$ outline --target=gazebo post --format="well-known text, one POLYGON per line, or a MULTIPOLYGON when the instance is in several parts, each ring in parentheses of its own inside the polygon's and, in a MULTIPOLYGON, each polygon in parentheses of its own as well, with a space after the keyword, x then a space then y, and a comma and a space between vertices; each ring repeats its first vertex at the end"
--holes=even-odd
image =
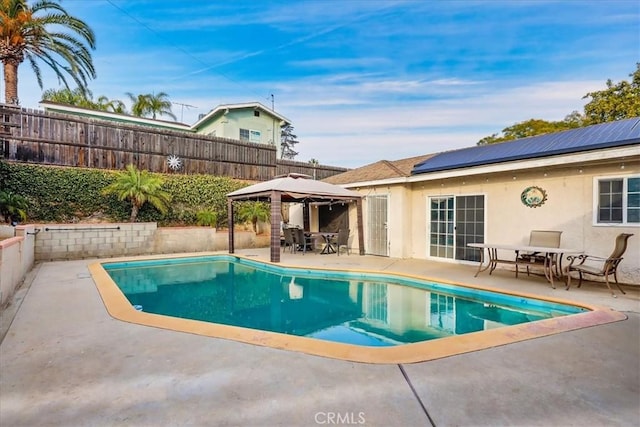
POLYGON ((356 199, 357 215, 358 233, 359 255, 365 255, 364 240, 363 221, 362 202, 362 198, 356 199))
POLYGON ((234 229, 233 210, 234 212, 233 205, 233 200, 228 197, 228 241, 229 239, 228 248, 228 253, 234 253, 234 229))
POLYGON ((281 212, 281 192, 272 189, 270 199, 271 232, 270 245, 270 260, 275 263, 280 262, 280 255, 281 247, 280 234, 281 212))
POLYGON ((306 232, 310 231, 310 207, 309 203, 306 199, 303 203, 303 228, 306 232))

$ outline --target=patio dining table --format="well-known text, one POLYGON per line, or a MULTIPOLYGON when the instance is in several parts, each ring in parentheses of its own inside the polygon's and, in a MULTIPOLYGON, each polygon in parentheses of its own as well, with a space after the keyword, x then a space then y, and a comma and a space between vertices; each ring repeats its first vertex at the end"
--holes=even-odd
POLYGON ((336 249, 334 245, 334 241, 338 233, 332 232, 313 232, 309 235, 316 236, 321 236, 325 243, 325 245, 320 253, 321 254, 329 254, 336 253, 336 249))
POLYGON ((499 263, 504 264, 516 265, 516 278, 517 276, 517 266, 520 265, 526 266, 527 264, 524 260, 518 261, 519 254, 524 253, 538 253, 544 256, 544 261, 542 265, 545 278, 550 282, 551 287, 555 289, 554 278, 562 278, 564 273, 562 267, 562 259, 564 255, 575 255, 582 254, 583 250, 564 248, 544 247, 520 245, 489 243, 469 243, 467 246, 474 248, 480 249, 480 263, 474 277, 477 277, 479 273, 489 269, 489 275, 493 272, 499 263), (498 250, 507 251, 514 251, 515 255, 513 259, 500 258, 498 254, 498 250), (484 249, 487 249, 488 257, 486 267, 485 265, 484 249))

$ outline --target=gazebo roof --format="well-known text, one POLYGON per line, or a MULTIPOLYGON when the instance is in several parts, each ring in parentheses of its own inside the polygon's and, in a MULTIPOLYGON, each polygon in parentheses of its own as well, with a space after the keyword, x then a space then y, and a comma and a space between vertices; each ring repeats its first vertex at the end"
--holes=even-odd
POLYGON ((229 234, 229 253, 234 253, 234 210, 233 205, 235 201, 255 201, 268 202, 270 206, 270 219, 271 227, 270 250, 271 262, 280 262, 280 240, 281 212, 282 202, 302 202, 306 206, 312 202, 321 202, 330 203, 334 201, 355 202, 357 211, 358 241, 360 255, 364 255, 364 237, 362 219, 362 196, 358 193, 333 184, 315 180, 307 175, 290 173, 286 175, 276 177, 269 181, 258 183, 227 194, 229 234))
POLYGON ((227 197, 233 200, 254 200, 267 201, 271 196, 273 191, 280 192, 282 202, 305 201, 312 202, 316 201, 337 200, 356 200, 362 197, 359 193, 346 189, 342 187, 313 179, 308 175, 290 173, 290 174, 279 176, 271 180, 255 184, 227 194, 227 197))

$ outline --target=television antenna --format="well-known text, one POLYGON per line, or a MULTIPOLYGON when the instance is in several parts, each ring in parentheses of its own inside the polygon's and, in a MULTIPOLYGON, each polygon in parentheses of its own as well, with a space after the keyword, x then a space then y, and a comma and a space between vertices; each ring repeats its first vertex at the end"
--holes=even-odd
POLYGON ((198 107, 191 105, 183 103, 177 102, 171 102, 174 104, 180 105, 181 107, 181 123, 183 120, 183 115, 185 106, 186 107, 189 109, 190 108, 198 108, 198 107))

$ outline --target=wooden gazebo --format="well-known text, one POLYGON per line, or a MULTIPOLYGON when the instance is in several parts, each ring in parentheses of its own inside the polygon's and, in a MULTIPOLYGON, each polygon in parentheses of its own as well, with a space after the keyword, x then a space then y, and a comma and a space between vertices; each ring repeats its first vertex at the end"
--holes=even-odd
POLYGON ((270 250, 270 262, 280 262, 280 240, 281 204, 291 202, 303 203, 307 205, 314 202, 329 202, 356 203, 357 211, 357 222, 359 249, 360 255, 364 255, 364 242, 362 208, 362 196, 358 193, 346 189, 342 187, 313 179, 309 175, 295 174, 293 173, 276 177, 272 180, 258 183, 227 194, 228 206, 229 252, 234 254, 234 201, 258 201, 270 203, 270 219, 271 227, 270 250))

